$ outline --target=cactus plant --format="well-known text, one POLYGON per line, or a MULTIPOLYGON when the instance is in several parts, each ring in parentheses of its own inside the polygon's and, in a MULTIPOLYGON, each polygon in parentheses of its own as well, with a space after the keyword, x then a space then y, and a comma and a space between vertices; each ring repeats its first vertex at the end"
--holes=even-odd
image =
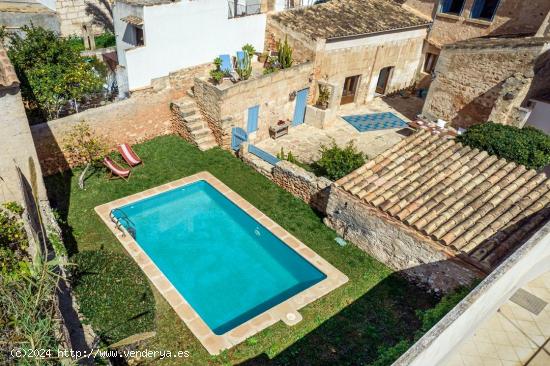
POLYGON ((236 71, 239 76, 242 80, 246 80, 251 76, 252 70, 251 57, 248 52, 244 52, 244 54, 243 59, 238 61, 236 71))
POLYGON ((293 51, 291 47, 288 43, 287 36, 285 36, 285 40, 284 43, 279 42, 278 47, 278 59, 281 69, 285 69, 291 67, 293 63, 293 59, 292 57, 293 51))

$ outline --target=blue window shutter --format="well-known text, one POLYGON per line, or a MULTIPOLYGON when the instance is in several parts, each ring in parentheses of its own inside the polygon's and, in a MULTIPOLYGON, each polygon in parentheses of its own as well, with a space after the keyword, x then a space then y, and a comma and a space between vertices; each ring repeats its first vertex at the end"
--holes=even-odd
POLYGON ((440 3, 440 12, 447 13, 445 12, 449 12, 450 8, 451 8, 452 0, 441 0, 440 3))
POLYGON ((475 0, 471 11, 471 18, 479 18, 485 4, 485 0, 475 0))
POLYGON ((250 133, 255 132, 258 128, 259 108, 259 106, 255 106, 248 109, 248 111, 247 132, 250 133))
POLYGON ((292 125, 296 126, 303 123, 304 121, 307 103, 309 91, 309 88, 306 88, 297 92, 296 96, 296 100, 295 109, 292 125))

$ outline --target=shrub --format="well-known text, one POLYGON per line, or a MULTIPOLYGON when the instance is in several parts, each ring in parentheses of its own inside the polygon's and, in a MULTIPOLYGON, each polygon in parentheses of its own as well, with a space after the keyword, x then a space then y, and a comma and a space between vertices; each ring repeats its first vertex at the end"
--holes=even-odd
POLYGON ((67 134, 63 138, 63 146, 71 162, 76 164, 85 166, 79 177, 78 184, 80 189, 84 189, 84 183, 87 172, 92 165, 97 164, 106 153, 108 149, 106 144, 101 137, 97 136, 91 128, 86 122, 82 121, 81 123, 75 124, 67 134))
POLYGON ((29 242, 23 224, 20 219, 21 214, 23 209, 18 204, 13 202, 5 203, 6 209, 0 208, 0 285, 3 283, 8 283, 19 280, 23 277, 30 274, 30 258, 27 252, 29 242))
POLYGON ((458 136, 458 141, 473 148, 484 150, 490 153, 533 169, 539 169, 544 167, 550 163, 550 137, 543 132, 535 128, 530 127, 526 127, 522 129, 516 127, 503 125, 490 122, 471 127, 462 135, 458 136))
POLYGON ((49 119, 58 117, 62 107, 70 101, 80 102, 90 95, 101 91, 103 86, 103 79, 94 71, 93 66, 82 58, 74 45, 74 41, 61 38, 54 32, 43 28, 23 26, 22 30, 25 34, 25 39, 16 34, 10 34, 9 39, 8 55, 13 64, 21 83, 22 95, 31 109, 37 110, 49 119))
POLYGON ((79 301, 81 312, 103 341, 108 344, 119 341, 132 335, 154 329, 155 309, 154 297, 148 282, 144 275, 131 258, 123 254, 106 251, 85 251, 75 255, 72 259, 76 267, 72 275, 72 281, 75 293, 79 301))
POLYGON ((322 175, 332 180, 338 180, 364 164, 367 157, 366 155, 359 151, 351 140, 344 148, 337 146, 334 140, 333 140, 330 146, 322 145, 320 150, 321 154, 321 158, 313 164, 318 175, 322 175))

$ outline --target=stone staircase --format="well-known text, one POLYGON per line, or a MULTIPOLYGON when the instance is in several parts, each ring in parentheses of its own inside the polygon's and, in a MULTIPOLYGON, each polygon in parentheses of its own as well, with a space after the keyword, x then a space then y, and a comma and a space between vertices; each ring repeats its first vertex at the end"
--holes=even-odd
POLYGON ((195 101, 189 96, 189 95, 171 103, 171 108, 173 115, 173 124, 174 130, 186 140, 196 146, 201 150, 204 151, 217 146, 215 138, 207 123, 202 116, 195 101))

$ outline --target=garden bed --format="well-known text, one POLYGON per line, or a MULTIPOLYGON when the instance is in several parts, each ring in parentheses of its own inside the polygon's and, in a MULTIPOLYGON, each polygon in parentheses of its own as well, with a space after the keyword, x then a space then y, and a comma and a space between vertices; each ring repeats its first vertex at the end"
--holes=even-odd
MULTIPOLYGON (((147 165, 135 168, 130 182, 106 180, 104 171, 98 172, 87 180, 85 192, 77 188, 78 172, 68 172, 49 177, 46 181, 51 201, 65 220, 64 231, 69 253, 73 255, 78 252, 102 249, 123 254, 123 248, 93 210, 95 206, 205 170, 210 172, 349 277, 349 283, 302 309, 303 320, 292 328, 280 322, 266 329, 239 345, 215 357, 210 356, 162 297, 153 289, 156 302, 155 325, 157 335, 143 344, 150 350, 189 351, 189 359, 183 361, 192 364, 235 364, 245 362, 249 364, 306 364, 314 362, 329 364, 386 364, 403 352, 414 339, 416 333, 426 331, 421 314, 435 305, 437 300, 430 295, 411 285, 388 268, 352 245, 340 246, 335 242, 336 234, 322 223, 322 219, 310 207, 243 163, 228 152, 218 149, 202 152, 175 136, 162 136, 134 147, 136 151, 147 165)), ((182 359, 165 359, 162 364, 181 365, 182 359)))

